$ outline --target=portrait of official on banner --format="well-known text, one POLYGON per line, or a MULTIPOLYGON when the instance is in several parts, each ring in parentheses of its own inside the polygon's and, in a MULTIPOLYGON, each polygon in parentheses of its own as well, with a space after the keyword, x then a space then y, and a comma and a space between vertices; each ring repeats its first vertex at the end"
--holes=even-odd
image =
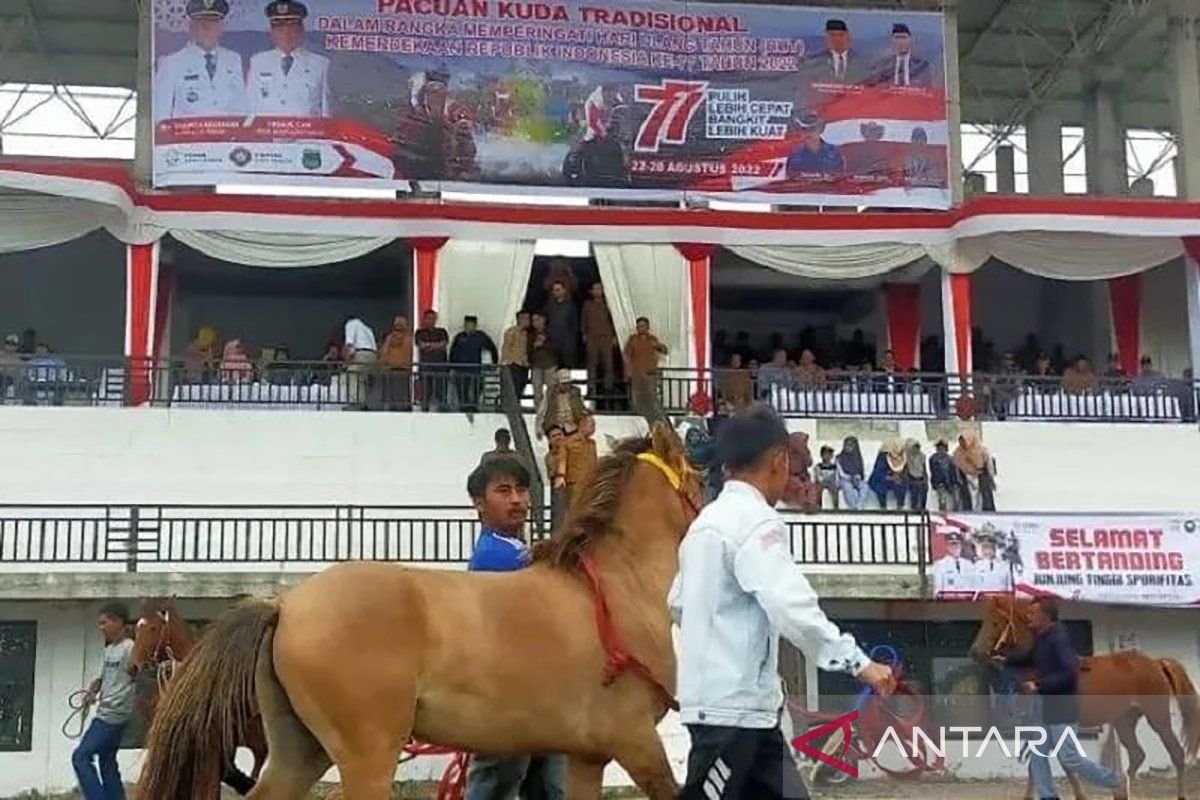
POLYGON ((936 13, 707 4, 489 0, 154 0, 154 178, 156 186, 283 182, 434 191, 479 188, 669 199, 688 194, 781 203, 948 208, 949 138, 942 16, 936 13))

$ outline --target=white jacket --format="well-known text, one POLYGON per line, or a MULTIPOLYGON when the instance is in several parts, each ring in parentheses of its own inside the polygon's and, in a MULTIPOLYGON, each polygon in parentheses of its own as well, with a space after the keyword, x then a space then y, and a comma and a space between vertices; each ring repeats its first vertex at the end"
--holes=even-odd
POLYGON ((760 729, 777 727, 785 697, 778 672, 779 635, 783 635, 822 669, 857 674, 870 662, 851 636, 843 633, 821 611, 816 594, 790 553, 786 523, 755 488, 741 481, 728 481, 717 499, 704 508, 680 545, 680 570, 668 597, 671 615, 681 628, 678 665, 678 692, 683 723, 760 729))

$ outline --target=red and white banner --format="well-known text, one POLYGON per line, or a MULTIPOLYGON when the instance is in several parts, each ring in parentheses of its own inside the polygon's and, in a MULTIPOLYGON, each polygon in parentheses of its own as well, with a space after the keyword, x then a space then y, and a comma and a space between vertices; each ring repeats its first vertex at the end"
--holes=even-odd
POLYGON ((932 586, 936 600, 972 600, 989 594, 1014 592, 1028 596, 1050 595, 1074 601, 1114 604, 1166 606, 1200 605, 1200 517, 1157 515, 948 515, 934 517, 931 524, 932 586))

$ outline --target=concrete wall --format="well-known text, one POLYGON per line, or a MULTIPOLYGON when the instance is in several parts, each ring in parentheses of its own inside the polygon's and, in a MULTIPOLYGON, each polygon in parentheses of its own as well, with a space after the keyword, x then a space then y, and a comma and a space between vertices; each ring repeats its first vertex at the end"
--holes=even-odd
MULTIPOLYGON (((6 503, 236 503, 464 505, 464 480, 482 452, 491 448, 493 431, 507 422, 497 415, 345 413, 324 412, 0 407, 0 448, 11 457, 0 459, 0 480, 6 503)), ((984 440, 999 462, 997 506, 1002 510, 1176 512, 1199 510, 1189 478, 1200 472, 1200 430, 1189 425, 1021 423, 983 423, 984 440)), ((823 442, 839 447, 845 434, 859 435, 869 468, 882 441, 893 436, 918 439, 930 454, 933 440, 955 432, 953 424, 792 420, 791 427, 810 433, 814 456, 823 442)), ((644 430, 644 423, 632 418, 600 418, 601 448, 606 434, 622 437, 644 430)))

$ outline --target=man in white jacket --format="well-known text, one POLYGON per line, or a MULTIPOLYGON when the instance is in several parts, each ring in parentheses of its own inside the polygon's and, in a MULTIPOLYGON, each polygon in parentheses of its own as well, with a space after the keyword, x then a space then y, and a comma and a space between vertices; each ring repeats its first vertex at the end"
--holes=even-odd
POLYGON ((775 509, 789 478, 786 425, 773 409, 757 403, 724 422, 718 438, 718 455, 729 477, 721 493, 694 521, 680 547, 680 570, 669 596, 670 613, 681 629, 678 666, 678 690, 682 719, 692 738, 687 780, 678 800, 767 800, 808 797, 779 726, 785 697, 778 672, 779 635, 783 635, 823 670, 849 672, 882 693, 891 692, 894 679, 889 667, 870 661, 850 635, 841 633, 819 608, 818 598, 791 556, 786 525, 775 509))

